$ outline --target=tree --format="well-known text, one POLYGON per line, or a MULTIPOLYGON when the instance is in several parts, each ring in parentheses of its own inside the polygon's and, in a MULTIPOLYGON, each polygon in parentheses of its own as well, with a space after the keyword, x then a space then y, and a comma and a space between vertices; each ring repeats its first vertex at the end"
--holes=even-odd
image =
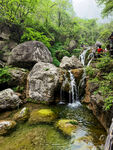
POLYGON ((2 18, 14 23, 18 23, 19 24, 23 23, 28 15, 33 13, 37 4, 38 4, 39 0, 9 0, 11 1, 7 0, 0 0, 0 13, 2 18))
POLYGON ((103 5, 104 7, 103 11, 102 12, 103 16, 109 16, 107 15, 112 14, 113 10, 113 1, 111 0, 98 0, 96 1, 100 4, 98 5, 103 5))

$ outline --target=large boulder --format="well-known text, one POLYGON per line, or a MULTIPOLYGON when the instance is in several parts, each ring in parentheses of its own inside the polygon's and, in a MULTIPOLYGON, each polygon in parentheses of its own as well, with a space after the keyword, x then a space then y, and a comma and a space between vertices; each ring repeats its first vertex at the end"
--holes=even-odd
POLYGON ((22 105, 22 102, 18 95, 11 89, 7 89, 0 92, 0 110, 7 109, 12 109, 18 107, 21 103, 22 105))
POLYGON ((41 101, 50 102, 48 101, 53 101, 54 99, 54 95, 55 91, 59 84, 59 69, 55 66, 54 65, 49 63, 40 62, 36 64, 35 65, 30 73, 29 72, 28 79, 27 96, 27 97, 31 98, 35 100, 37 100, 37 102, 41 101))
POLYGON ((35 63, 42 61, 42 62, 51 63, 52 61, 51 53, 50 53, 48 49, 42 42, 36 41, 27 41, 29 42, 25 42, 21 44, 20 44, 13 49, 10 56, 9 55, 8 64, 10 64, 11 65, 20 67, 25 68, 32 68, 35 63))
POLYGON ((1 120, 0 123, 0 135, 3 135, 9 133, 10 130, 11 132, 11 128, 12 129, 16 126, 16 122, 15 121, 1 120))
POLYGON ((79 60, 76 56, 69 57, 65 56, 65 58, 64 56, 60 64, 60 67, 66 69, 72 69, 83 68, 83 66, 79 60))

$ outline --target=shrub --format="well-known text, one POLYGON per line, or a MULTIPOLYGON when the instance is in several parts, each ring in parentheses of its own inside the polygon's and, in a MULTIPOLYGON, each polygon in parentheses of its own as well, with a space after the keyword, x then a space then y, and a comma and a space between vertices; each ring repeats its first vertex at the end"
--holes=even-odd
POLYGON ((24 33, 21 38, 21 42, 23 42, 33 40, 41 41, 43 43, 48 47, 52 46, 50 44, 51 39, 49 38, 41 32, 39 32, 35 30, 32 28, 26 28, 24 32, 24 33))
POLYGON ((109 71, 113 70, 113 59, 107 54, 106 56, 102 56, 102 57, 98 59, 99 61, 96 66, 96 67, 102 71, 109 71))
POLYGON ((64 56, 66 56, 70 57, 70 53, 68 51, 64 50, 57 50, 55 54, 56 57, 60 62, 61 60, 64 56))
POLYGON ((0 68, 0 84, 6 83, 11 80, 11 75, 9 71, 9 67, 7 66, 3 68, 0 68))

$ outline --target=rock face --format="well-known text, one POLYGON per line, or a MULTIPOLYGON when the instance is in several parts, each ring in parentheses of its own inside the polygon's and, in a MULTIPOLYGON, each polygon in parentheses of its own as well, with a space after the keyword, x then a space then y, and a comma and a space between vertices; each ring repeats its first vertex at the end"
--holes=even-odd
POLYGON ((18 107, 21 103, 22 105, 22 102, 18 95, 11 89, 7 89, 0 92, 0 110, 7 109, 12 109, 18 107))
POLYGON ((79 69, 72 69, 71 71, 74 76, 76 80, 80 81, 81 77, 82 77, 83 73, 84 70, 81 68, 77 68, 79 69))
POLYGON ((21 111, 17 112, 14 116, 13 119, 18 122, 23 122, 27 120, 28 120, 29 116, 29 109, 26 107, 24 107, 21 111))
POLYGON ((15 121, 11 121, 4 120, 0 121, 0 135, 2 135, 6 134, 12 129, 16 126, 16 122, 15 121))
POLYGON ((19 68, 15 68, 13 69, 12 67, 10 70, 9 68, 9 72, 11 75, 11 80, 8 81, 8 84, 10 87, 20 85, 21 87, 24 83, 25 85, 25 82, 27 78, 27 71, 25 69, 19 68))
POLYGON ((65 58, 64 56, 61 62, 60 67, 66 69, 72 69, 83 68, 83 66, 76 56, 69 57, 65 56, 65 58))
POLYGON ((39 110, 33 110, 31 113, 29 121, 30 124, 34 124, 42 122, 50 123, 54 121, 56 118, 56 116, 54 112, 50 109, 41 109, 39 110))
POLYGON ((64 134, 71 136, 71 133, 77 128, 78 122, 75 120, 67 120, 61 119, 63 120, 59 120, 56 124, 56 127, 60 129, 64 134))
POLYGON ((28 93, 27 91, 28 96, 26 97, 29 97, 35 100, 40 101, 44 101, 46 102, 54 100, 54 94, 55 90, 58 86, 59 82, 59 69, 52 64, 40 62, 36 64, 35 65, 32 70, 28 76, 28 85, 27 89, 28 93))
POLYGON ((110 126, 111 122, 111 120, 113 115, 112 111, 113 109, 109 110, 110 111, 105 111, 103 108, 104 104, 104 100, 102 95, 101 97, 101 93, 95 94, 94 93, 95 90, 98 89, 98 84, 94 83, 96 82, 91 82, 87 81, 86 84, 86 90, 85 99, 84 97, 83 102, 85 102, 90 110, 92 110, 93 113, 103 126, 107 131, 110 126))
POLYGON ((42 42, 34 41, 30 41, 20 44, 13 49, 10 56, 8 60, 8 64, 13 65, 18 67, 27 68, 32 68, 34 64, 41 61, 43 62, 50 63, 52 62, 52 58, 50 53, 47 47, 45 47, 45 46, 42 42))

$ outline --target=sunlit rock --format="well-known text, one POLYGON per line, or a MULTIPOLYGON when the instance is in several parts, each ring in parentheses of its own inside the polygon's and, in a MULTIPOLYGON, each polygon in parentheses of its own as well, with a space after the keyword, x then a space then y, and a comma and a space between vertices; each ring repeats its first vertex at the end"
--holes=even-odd
POLYGON ((77 57, 73 55, 74 56, 70 57, 64 56, 60 64, 60 67, 66 69, 74 69, 81 68, 84 66, 82 64, 77 57))
POLYGON ((54 97, 55 91, 58 87, 59 83, 59 69, 55 66, 54 65, 49 63, 40 62, 36 64, 35 65, 28 76, 28 82, 27 93, 27 97, 31 98, 35 100, 37 100, 37 102, 49 102, 54 101, 54 97))

